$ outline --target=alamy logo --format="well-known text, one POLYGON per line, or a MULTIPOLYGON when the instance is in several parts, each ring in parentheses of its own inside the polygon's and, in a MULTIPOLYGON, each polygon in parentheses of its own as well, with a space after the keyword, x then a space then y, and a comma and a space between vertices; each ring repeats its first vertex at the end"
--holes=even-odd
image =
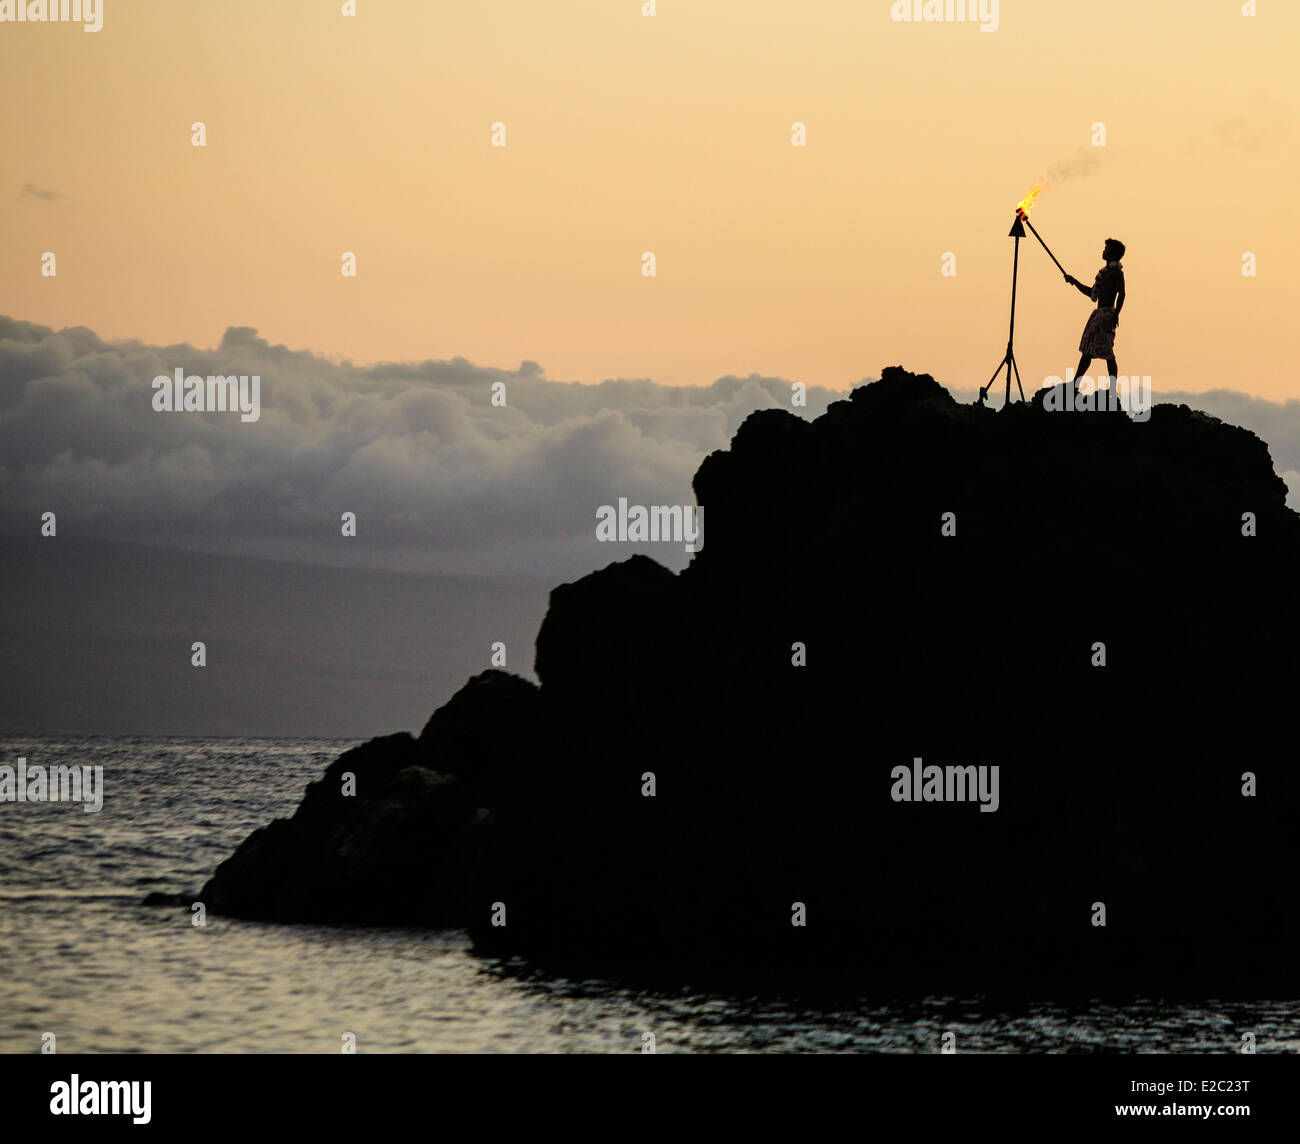
POLYGON ((994 32, 999 28, 998 0, 894 0, 891 6, 891 19, 896 22, 943 22, 947 23, 964 22, 979 23, 981 32, 994 32))
POLYGON ((895 766, 890 774, 894 781, 890 797, 896 802, 980 802, 980 813, 997 811, 1000 803, 999 788, 999 766, 972 765, 962 766, 922 766, 922 758, 916 757, 910 769, 905 765, 895 766))
POLYGON ((101 811, 103 804, 103 766, 27 766, 26 757, 19 757, 17 768, 8 765, 0 766, 0 802, 82 802, 85 814, 101 811))
POLYGON ((153 379, 152 408, 159 412, 228 412, 240 411, 242 422, 257 422, 260 417, 260 375, 210 375, 205 378, 198 375, 185 376, 182 368, 176 367, 173 376, 159 375, 153 379))
POLYGON ((1074 376, 1073 367, 1069 368, 1063 386, 1059 376, 1053 375, 1045 378, 1045 385, 1050 387, 1044 395, 1043 408, 1050 412, 1127 412, 1137 423, 1150 420, 1152 405, 1151 375, 1132 376, 1122 375, 1109 377, 1107 389, 1101 389, 1101 378, 1094 379, 1089 375, 1074 376))
POLYGON ((695 553, 702 550, 703 506, 660 505, 646 506, 628 504, 627 498, 620 496, 617 507, 603 504, 596 511, 596 539, 602 542, 654 542, 665 541, 683 543, 687 552, 695 553))
POLYGON ((103 25, 103 9, 101 0, 0 0, 0 22, 33 23, 82 22, 86 32, 99 32, 103 25))
POLYGON ((69 1081, 58 1081, 51 1084, 50 1114, 55 1115, 131 1115, 133 1124, 149 1124, 151 1119, 151 1081, 79 1081, 79 1074, 72 1073, 69 1081))

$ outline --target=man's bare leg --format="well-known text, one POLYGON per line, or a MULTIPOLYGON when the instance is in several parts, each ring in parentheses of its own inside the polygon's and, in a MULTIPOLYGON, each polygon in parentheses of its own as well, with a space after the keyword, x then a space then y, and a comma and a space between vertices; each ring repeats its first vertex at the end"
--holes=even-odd
POLYGON ((1077 394, 1079 385, 1079 379, 1086 375, 1091 363, 1092 358, 1086 355, 1081 357, 1079 364, 1075 372, 1073 383, 1073 391, 1077 394))

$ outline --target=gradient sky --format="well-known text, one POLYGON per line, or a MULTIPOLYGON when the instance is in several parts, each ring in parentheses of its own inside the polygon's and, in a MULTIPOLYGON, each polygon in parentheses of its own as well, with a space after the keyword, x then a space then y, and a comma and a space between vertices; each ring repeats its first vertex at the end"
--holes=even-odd
MULTIPOLYGON (((1061 161, 1096 160, 1041 198, 1032 219, 1071 273, 1090 280, 1108 234, 1126 241, 1129 295, 1116 344, 1121 371, 1151 375, 1155 391, 1231 388, 1276 399, 1300 395, 1287 348, 1300 234, 1294 202, 1300 5, 1261 0, 1259 16, 1243 16, 1236 0, 1001 2, 998 28, 892 22, 889 0, 660 0, 653 18, 634 0, 360 0, 352 18, 333 0, 228 0, 220 4, 106 0, 103 30, 89 35, 76 26, 0 24, 0 147, 5 155, 0 217, 0 313, 55 326, 87 325, 103 337, 215 346, 228 325, 251 325, 272 341, 358 362, 456 357, 507 368, 535 359, 551 378, 592 382, 620 375, 688 385, 752 371, 841 389, 896 362, 963 389, 985 382, 1005 347, 1013 206, 1034 179, 1061 161), (341 251, 357 252, 359 278, 339 274, 341 251), (58 254, 58 278, 40 277, 42 251, 58 254), (190 124, 207 123, 207 149, 191 147, 190 124), (792 122, 807 123, 808 148, 791 147, 792 122), (658 278, 641 277, 643 250, 656 252, 658 278), (1257 253, 1259 277, 1242 277, 1242 252, 1257 253), (508 146, 490 147, 493 122, 506 123, 508 146), (941 277, 941 257, 956 254, 957 276, 941 277), (1105 122, 1107 146, 1091 146, 1095 121, 1105 122)), ((1017 355, 1028 391, 1073 365, 1088 307, 1031 239, 1023 248, 1017 355)))

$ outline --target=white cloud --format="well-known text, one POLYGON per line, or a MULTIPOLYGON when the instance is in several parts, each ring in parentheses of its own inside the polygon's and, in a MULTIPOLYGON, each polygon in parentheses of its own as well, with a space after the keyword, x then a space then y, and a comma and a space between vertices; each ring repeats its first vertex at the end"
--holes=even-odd
MULTIPOLYGON (((477 366, 463 359, 360 367, 269 344, 248 327, 231 327, 217 349, 105 342, 84 327, 59 331, 0 317, 0 531, 34 537, 43 511, 57 512, 60 533, 285 559, 403 569, 535 573, 562 579, 628 556, 632 548, 599 544, 594 539, 595 509, 625 495, 632 504, 693 504, 691 479, 706 453, 726 446, 745 417, 757 408, 790 407, 791 383, 775 377, 724 377, 706 387, 661 386, 647 379, 621 379, 590 385, 549 381, 534 361, 511 371, 477 366), (263 417, 246 424, 235 414, 155 413, 151 379, 179 368, 189 374, 260 374, 263 417), (358 537, 345 541, 338 526, 344 510, 358 513, 358 537), (506 383, 507 406, 491 405, 491 384, 506 383)), ((1200 395, 1156 394, 1157 401, 1184 402, 1259 433, 1288 482, 1292 507, 1300 507, 1300 400, 1277 403, 1221 389, 1200 395)), ((816 416, 844 393, 809 386, 804 416, 816 416)), ((672 568, 688 559, 681 545, 659 544, 643 549, 672 568)))
MULTIPOLYGON (((756 408, 790 406, 791 383, 773 377, 722 378, 709 387, 670 387, 639 378, 586 385, 548 381, 536 362, 511 370, 478 367, 463 359, 357 367, 269 344, 248 327, 231 327, 217 349, 104 342, 84 327, 59 331, 0 317, 0 527, 9 534, 36 534, 41 512, 56 511, 61 533, 254 555, 388 567, 572 575, 631 554, 594 541, 595 509, 624 495, 633 503, 692 504, 691 477, 708 451, 725 447, 742 420, 756 408), (151 379, 180 367, 187 374, 260 374, 262 417, 247 424, 234 414, 154 412, 151 379), (358 513, 358 537, 346 542, 338 531, 342 511, 358 513), (491 405, 492 382, 506 383, 507 406, 491 405)), ((810 386, 804 415, 815 416, 843 394, 810 386)), ((681 546, 655 545, 645 550, 678 568, 688 559, 681 546)))

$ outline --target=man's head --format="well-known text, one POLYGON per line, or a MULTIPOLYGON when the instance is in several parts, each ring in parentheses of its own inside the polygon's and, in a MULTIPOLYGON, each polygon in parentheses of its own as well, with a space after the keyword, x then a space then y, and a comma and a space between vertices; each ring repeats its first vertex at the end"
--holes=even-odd
POLYGON ((1107 238, 1102 255, 1107 262, 1120 260, 1124 255, 1126 249, 1124 244, 1118 240, 1111 238, 1107 238))

